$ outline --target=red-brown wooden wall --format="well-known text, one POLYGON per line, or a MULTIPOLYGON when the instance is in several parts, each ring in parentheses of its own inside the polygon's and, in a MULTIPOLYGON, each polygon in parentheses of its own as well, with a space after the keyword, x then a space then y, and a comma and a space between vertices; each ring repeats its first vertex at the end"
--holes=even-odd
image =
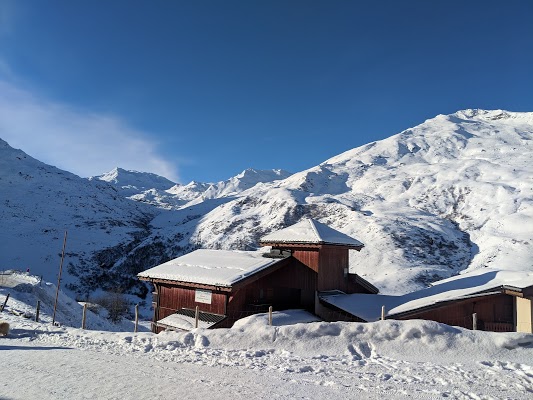
POLYGON ((226 300, 227 294, 222 292, 216 292, 212 291, 212 300, 211 304, 199 303, 195 302, 195 289, 186 287, 172 286, 168 284, 159 284, 159 320, 173 313, 182 308, 194 309, 197 305, 201 311, 222 315, 225 315, 226 307, 226 300))
POLYGON ((348 275, 345 276, 345 269, 349 268, 349 252, 347 248, 336 246, 322 246, 320 253, 320 264, 318 278, 318 291, 333 290, 338 289, 336 290, 348 291, 348 275))
POLYGON ((497 294, 480 298, 466 300, 447 304, 435 309, 411 314, 397 318, 402 320, 411 319, 420 319, 431 320, 451 325, 472 329, 473 325, 473 313, 477 313, 478 329, 482 330, 485 329, 485 324, 498 323, 510 324, 514 326, 514 310, 513 306, 514 298, 511 296, 503 294, 497 294))

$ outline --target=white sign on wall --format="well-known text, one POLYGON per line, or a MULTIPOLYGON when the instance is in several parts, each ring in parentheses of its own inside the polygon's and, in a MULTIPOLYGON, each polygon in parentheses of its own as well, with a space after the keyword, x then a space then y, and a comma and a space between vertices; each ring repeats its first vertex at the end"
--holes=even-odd
POLYGON ((195 292, 195 302, 209 304, 211 304, 212 300, 212 292, 208 290, 204 290, 196 289, 195 292))

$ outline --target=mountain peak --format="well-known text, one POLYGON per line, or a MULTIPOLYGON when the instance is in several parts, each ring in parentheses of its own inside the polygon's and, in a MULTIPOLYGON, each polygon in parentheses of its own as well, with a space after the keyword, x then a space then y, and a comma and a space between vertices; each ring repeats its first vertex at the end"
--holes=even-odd
POLYGON ((95 179, 107 182, 122 190, 125 190, 133 194, 142 191, 151 189, 166 190, 177 184, 168 179, 157 174, 132 170, 128 170, 118 167, 116 167, 110 171, 99 176, 92 177, 88 179, 95 179))

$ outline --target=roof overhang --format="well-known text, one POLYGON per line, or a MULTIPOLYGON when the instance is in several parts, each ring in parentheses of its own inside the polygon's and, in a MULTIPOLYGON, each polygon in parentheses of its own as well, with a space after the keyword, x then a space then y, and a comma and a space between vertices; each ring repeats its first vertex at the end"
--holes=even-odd
POLYGON ((232 292, 232 286, 214 285, 203 284, 199 283, 182 281, 176 280, 172 280, 156 278, 144 277, 139 277, 138 275, 138 279, 155 284, 163 284, 182 287, 198 289, 205 289, 214 291, 225 292, 232 292))
POLYGON ((341 292, 339 293, 333 293, 336 294, 343 294, 342 292, 338 291, 327 291, 318 294, 318 299, 320 304, 325 307, 337 312, 351 315, 357 319, 361 322, 371 322, 351 312, 345 310, 330 302, 325 299, 323 295, 326 294, 332 294, 332 292, 341 292))
POLYGON ((365 246, 363 245, 341 244, 322 242, 315 243, 301 242, 296 241, 292 242, 288 242, 266 241, 259 241, 260 246, 270 246, 278 248, 314 248, 319 249, 325 246, 329 246, 346 248, 354 250, 359 251, 365 246))

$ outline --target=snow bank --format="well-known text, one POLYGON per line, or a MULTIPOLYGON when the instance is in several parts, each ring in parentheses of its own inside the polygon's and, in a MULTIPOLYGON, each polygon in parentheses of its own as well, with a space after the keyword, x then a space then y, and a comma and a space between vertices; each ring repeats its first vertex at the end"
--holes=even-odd
POLYGON ((93 331, 64 327, 55 327, 48 323, 37 323, 9 314, 9 320, 13 328, 8 338, 0 338, 3 383, 0 387, 0 395, 13 399, 24 399, 28 392, 12 382, 34 378, 35 364, 44 367, 48 374, 41 381, 39 399, 55 399, 60 392, 64 398, 82 398, 84 393, 93 393, 93 397, 120 398, 137 398, 156 394, 163 398, 180 393, 190 398, 205 398, 210 387, 210 398, 225 398, 228 384, 236 398, 305 398, 326 397, 330 399, 360 398, 371 399, 412 397, 421 398, 491 399, 496 398, 529 399, 533 389, 533 335, 514 333, 495 333, 464 330, 429 321, 382 321, 368 324, 340 322, 335 323, 311 322, 309 315, 301 311, 274 313, 275 326, 268 326, 266 314, 254 316, 238 322, 234 328, 213 330, 197 329, 187 333, 165 332, 160 334, 93 331), (83 376, 79 376, 80 360, 83 360, 83 376), (62 369, 58 365, 69 365, 68 370, 62 369), (196 389, 191 392, 191 382, 196 389))

